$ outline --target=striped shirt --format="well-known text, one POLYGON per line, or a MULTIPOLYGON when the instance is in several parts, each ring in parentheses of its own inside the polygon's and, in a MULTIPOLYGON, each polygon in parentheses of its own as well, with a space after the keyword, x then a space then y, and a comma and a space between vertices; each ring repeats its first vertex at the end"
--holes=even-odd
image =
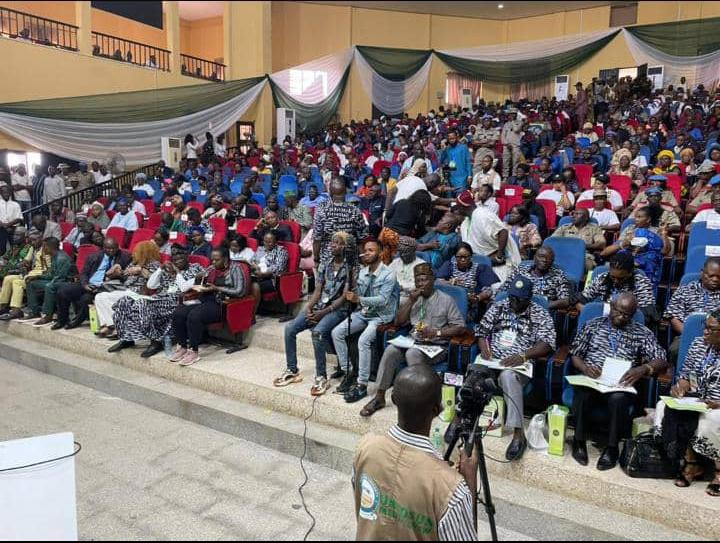
POLYGON ((708 313, 720 307, 720 290, 710 291, 704 288, 699 280, 679 287, 673 295, 669 303, 663 316, 667 319, 676 318, 683 323, 692 312, 701 312, 708 313))
POLYGON ((577 334, 571 348, 571 355, 582 359, 587 365, 602 369, 606 357, 618 358, 631 361, 634 366, 640 366, 645 361, 666 360, 666 352, 658 343, 654 335, 647 327, 634 321, 630 322, 624 329, 615 328, 608 317, 599 317, 586 323, 582 330, 577 334))
MULTIPOLYGON (((473 517, 473 509, 472 494, 464 479, 458 486, 452 496, 447 510, 438 522, 438 533, 440 541, 477 541, 477 536, 475 524, 473 517)), ((417 449, 442 459, 442 455, 434 448, 428 437, 409 433, 394 425, 388 432, 388 436, 400 443, 417 449)))
POLYGON ((320 242, 321 247, 320 260, 322 265, 332 259, 330 241, 336 232, 343 231, 353 236, 357 244, 368 235, 368 228, 361 211, 356 207, 345 202, 339 203, 327 201, 317 207, 314 218, 313 229, 313 239, 320 242))
POLYGON ((687 356, 680 374, 680 378, 686 380, 690 381, 690 374, 693 373, 697 376, 698 384, 698 393, 700 398, 720 401, 720 352, 705 342, 702 336, 693 340, 688 352, 687 356))
POLYGON ((288 271, 289 257, 287 250, 278 244, 274 249, 268 252, 264 247, 259 247, 253 258, 253 262, 261 267, 261 262, 265 261, 266 271, 272 273, 274 276, 278 276, 288 271))
POLYGON ((655 307, 655 298, 652 284, 646 275, 642 272, 638 270, 633 270, 634 284, 634 290, 631 282, 626 283, 618 288, 609 280, 609 272, 601 273, 583 290, 581 303, 585 303, 593 301, 598 301, 609 302, 622 292, 631 292, 635 295, 639 308, 655 307))
POLYGON ((529 279, 533 284, 533 295, 539 296, 543 296, 550 301, 554 301, 567 299, 571 297, 570 282, 565 272, 556 265, 554 265, 548 270, 546 274, 541 275, 535 271, 535 263, 532 261, 524 261, 519 265, 500 288, 499 292, 508 291, 510 287, 515 281, 518 275, 523 275, 529 279))
POLYGON ((553 320, 548 311, 533 301, 525 312, 517 316, 510 308, 510 302, 508 298, 492 305, 485 314, 482 320, 475 328, 475 336, 479 338, 491 338, 490 345, 493 358, 501 359, 520 354, 525 352, 540 342, 547 343, 554 351, 556 340, 556 333, 553 320), (503 346, 499 338, 503 331, 511 331, 515 333, 515 338, 511 346, 503 346))

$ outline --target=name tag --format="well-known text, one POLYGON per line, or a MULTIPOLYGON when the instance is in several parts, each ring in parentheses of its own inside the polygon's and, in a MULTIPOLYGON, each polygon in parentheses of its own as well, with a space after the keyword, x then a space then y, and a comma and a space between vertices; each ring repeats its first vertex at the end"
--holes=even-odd
POLYGON ((608 303, 604 303, 603 306, 603 316, 608 316, 610 312, 610 304, 608 303))
POLYGON ((720 246, 707 246, 705 252, 705 256, 720 256, 720 246))
POLYGON ((689 380, 691 388, 691 392, 697 392, 699 386, 697 374, 694 372, 690 372, 689 376, 689 380))
POLYGON ((515 189, 506 189, 505 192, 506 195, 509 196, 514 196, 516 193, 515 189))
POLYGON ((499 348, 503 349, 503 350, 511 348, 515 344, 517 333, 513 330, 509 329, 505 329, 497 335, 497 340, 499 348))
POLYGON ((204 239, 207 241, 212 241, 213 237, 213 235, 209 233, 207 233, 204 235, 204 239))
POLYGON ((176 240, 178 236, 178 232, 170 232, 169 235, 169 239, 172 240, 176 240))
POLYGON ((205 190, 201 190, 200 193, 201 196, 203 196, 207 195, 207 191, 205 190))
POLYGON ((234 223, 228 227, 228 230, 232 231, 236 231, 237 229, 237 225, 238 224, 234 223))
POLYGON ((187 214, 182 214, 181 217, 181 221, 186 222, 188 221, 188 217, 187 214))
POLYGON ((444 375, 444 384, 457 387, 461 387, 464 383, 464 379, 463 375, 446 372, 444 375))

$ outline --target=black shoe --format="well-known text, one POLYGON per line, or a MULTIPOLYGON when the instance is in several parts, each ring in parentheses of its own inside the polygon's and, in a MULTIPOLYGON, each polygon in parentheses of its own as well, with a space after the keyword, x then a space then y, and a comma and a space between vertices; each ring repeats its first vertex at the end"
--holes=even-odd
POLYGON ((131 347, 135 345, 135 341, 120 341, 108 349, 108 353, 113 353, 118 352, 124 349, 131 347))
POLYGON ((35 320, 40 318, 41 314, 38 312, 30 312, 26 314, 25 314, 21 317, 18 318, 18 320, 23 321, 35 320))
POLYGON ((587 449, 586 442, 584 441, 573 440, 572 447, 572 456, 579 464, 583 466, 587 466, 589 462, 587 449))
POLYGON ((69 330, 78 328, 85 322, 78 319, 73 319, 65 325, 65 329, 69 330))
POLYGON ((517 461, 521 459, 526 449, 527 445, 527 441, 524 436, 520 438, 513 438, 506 452, 506 459, 509 461, 517 461))
POLYGON ((597 469, 601 471, 605 471, 610 470, 616 467, 618 462, 619 456, 619 449, 616 447, 607 447, 603 452, 599 460, 598 459, 597 469))
POLYGON ((356 380, 354 376, 350 374, 346 374, 340 384, 335 390, 334 392, 340 394, 347 394, 351 388, 353 388, 356 384, 356 380))
POLYGON ((355 385, 345 394, 344 398, 347 403, 353 403, 357 402, 361 400, 367 396, 367 386, 361 385, 355 385))
POLYGON ((330 379, 341 379, 345 376, 345 372, 339 367, 336 367, 334 373, 330 374, 330 379))
POLYGON ((50 329, 54 331, 57 330, 64 328, 67 324, 64 322, 60 321, 56 321, 51 327, 50 329))
POLYGON ((141 354, 141 358, 149 358, 159 353, 164 350, 163 344, 159 342, 153 341, 141 354))

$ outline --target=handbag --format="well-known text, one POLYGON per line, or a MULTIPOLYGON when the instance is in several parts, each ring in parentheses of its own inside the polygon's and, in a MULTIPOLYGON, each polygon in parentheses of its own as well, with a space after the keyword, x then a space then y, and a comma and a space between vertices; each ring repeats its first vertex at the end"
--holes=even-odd
POLYGON ((624 440, 622 452, 619 461, 621 467, 629 477, 636 478, 671 479, 676 478, 677 470, 675 463, 668 459, 664 452, 662 445, 653 432, 644 432, 633 438, 624 440))

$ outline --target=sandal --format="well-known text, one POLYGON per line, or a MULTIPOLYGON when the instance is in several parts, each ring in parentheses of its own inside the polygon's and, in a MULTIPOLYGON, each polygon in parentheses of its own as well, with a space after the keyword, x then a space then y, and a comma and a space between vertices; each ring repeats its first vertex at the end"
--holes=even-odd
POLYGON ((675 486, 679 488, 688 488, 694 480, 701 479, 704 475, 704 470, 700 469, 691 473, 688 466, 698 466, 701 464, 696 461, 690 461, 684 460, 683 468, 675 482, 675 486))
POLYGON ((715 479, 711 483, 707 485, 706 490, 706 494, 713 497, 720 497, 720 471, 717 471, 715 479))
POLYGON ((377 398, 373 398, 361 411, 359 415, 366 418, 372 416, 376 412, 385 407, 385 404, 380 402, 377 398))

